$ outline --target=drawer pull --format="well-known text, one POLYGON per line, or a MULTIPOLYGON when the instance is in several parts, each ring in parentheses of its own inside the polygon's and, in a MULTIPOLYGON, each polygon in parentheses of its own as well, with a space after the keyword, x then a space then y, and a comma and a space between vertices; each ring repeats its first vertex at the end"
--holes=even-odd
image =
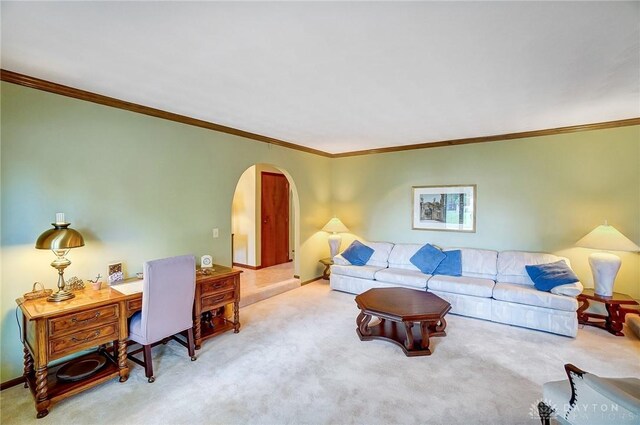
POLYGON ((70 339, 74 342, 86 342, 99 336, 100 334, 100 330, 96 330, 94 334, 87 337, 88 338, 80 339, 73 337, 70 339))
POLYGON ((212 302, 218 302, 223 300, 224 298, 225 300, 226 295, 221 295, 219 296, 218 296, 212 299, 212 302))
POLYGON ((214 290, 215 289, 218 289, 223 287, 224 285, 225 287, 225 282, 218 282, 213 285, 214 290))
POLYGON ((84 324, 85 323, 98 319, 100 316, 100 312, 96 312, 94 316, 90 318, 82 320, 78 320, 77 317, 73 317, 71 321, 74 323, 84 324))

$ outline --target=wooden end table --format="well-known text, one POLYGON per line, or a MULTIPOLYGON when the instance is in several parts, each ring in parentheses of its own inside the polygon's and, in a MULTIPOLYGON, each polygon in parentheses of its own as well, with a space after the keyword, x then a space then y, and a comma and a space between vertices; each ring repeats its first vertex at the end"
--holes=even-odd
POLYGON ((322 259, 318 261, 325 266, 325 268, 322 275, 322 279, 327 280, 329 280, 330 276, 330 268, 334 263, 333 264, 333 259, 330 257, 322 259))
POLYGON ((580 305, 577 311, 577 315, 579 324, 599 327, 606 330, 612 334, 618 336, 624 336, 622 331, 626 313, 628 309, 620 306, 638 306, 638 302, 628 295, 614 292, 611 297, 607 297, 596 294, 593 289, 585 289, 577 298, 580 305), (603 303, 608 314, 601 314, 587 311, 590 305, 590 301, 603 303))
POLYGON ((444 317, 452 308, 448 302, 429 292, 403 288, 373 288, 355 297, 356 304, 361 311, 356 320, 357 327, 356 331, 361 341, 380 339, 399 345, 408 357, 430 355, 429 342, 429 337, 445 336, 446 321, 444 317), (373 326, 368 326, 373 316, 380 318, 380 323, 373 326), (418 332, 414 332, 414 328, 418 327, 418 332), (420 326, 414 327, 414 323, 420 326))

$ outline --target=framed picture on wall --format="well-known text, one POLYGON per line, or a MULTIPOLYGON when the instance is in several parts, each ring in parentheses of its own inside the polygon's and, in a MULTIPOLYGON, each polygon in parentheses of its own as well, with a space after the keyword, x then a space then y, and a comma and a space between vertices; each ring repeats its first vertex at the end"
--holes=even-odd
POLYGON ((463 232, 476 232, 476 185, 444 185, 440 186, 412 186, 412 229, 419 230, 454 231, 463 232))

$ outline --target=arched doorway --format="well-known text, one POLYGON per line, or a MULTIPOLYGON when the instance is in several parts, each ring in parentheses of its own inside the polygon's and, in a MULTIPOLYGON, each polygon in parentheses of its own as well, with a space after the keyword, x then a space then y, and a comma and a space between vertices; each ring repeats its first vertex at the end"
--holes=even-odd
POLYGON ((231 215, 232 237, 232 259, 234 267, 241 268, 245 272, 241 276, 241 291, 244 305, 266 298, 299 286, 299 263, 296 254, 299 248, 299 199, 295 183, 287 171, 274 165, 258 163, 248 168, 239 178, 233 198, 231 215))

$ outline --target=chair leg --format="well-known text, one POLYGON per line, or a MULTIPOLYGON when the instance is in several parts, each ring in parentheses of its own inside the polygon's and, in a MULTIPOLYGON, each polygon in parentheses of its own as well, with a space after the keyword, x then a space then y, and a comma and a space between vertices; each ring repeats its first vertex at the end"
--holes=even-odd
POLYGON ((153 369, 151 351, 151 345, 144 345, 143 355, 144 359, 145 367, 145 374, 148 379, 148 383, 152 383, 156 380, 155 379, 153 375, 153 369))
POLYGON ((195 353, 195 346, 194 341, 193 328, 189 328, 187 331, 187 341, 188 347, 187 345, 189 355, 191 359, 191 361, 195 361, 196 360, 195 353))
POLYGON ((541 421, 541 425, 550 425, 550 418, 553 412, 553 410, 543 402, 540 402, 537 407, 538 407, 539 416, 541 421))

